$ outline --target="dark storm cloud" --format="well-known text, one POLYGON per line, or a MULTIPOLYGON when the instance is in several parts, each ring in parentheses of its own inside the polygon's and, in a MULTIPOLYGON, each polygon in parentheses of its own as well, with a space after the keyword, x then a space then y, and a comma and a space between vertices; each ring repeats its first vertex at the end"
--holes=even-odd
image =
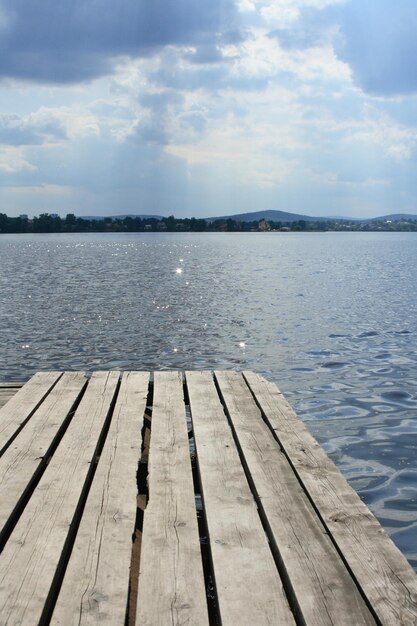
POLYGON ((299 19, 287 29, 276 30, 270 33, 271 37, 277 38, 281 46, 288 49, 303 49, 319 45, 325 42, 330 30, 337 34, 334 38, 335 49, 339 58, 351 67, 355 82, 366 92, 377 95, 397 95, 417 92, 417 5, 415 0, 401 0, 396 3, 391 0, 348 0, 347 2, 322 9, 306 8, 300 11, 299 19))
POLYGON ((235 26, 236 13, 233 0, 134 0, 119 0, 115 2, 104 0, 0 0, 0 76, 55 83, 75 82, 94 78, 112 71, 114 59, 121 56, 146 56, 166 45, 206 45, 235 39, 239 36, 235 26))
POLYGON ((334 9, 329 14, 333 13, 340 23, 341 33, 337 48, 338 56, 351 66, 355 80, 367 92, 378 95, 397 95, 417 92, 417 6, 415 0, 401 0, 397 2, 390 0, 353 0, 334 9))

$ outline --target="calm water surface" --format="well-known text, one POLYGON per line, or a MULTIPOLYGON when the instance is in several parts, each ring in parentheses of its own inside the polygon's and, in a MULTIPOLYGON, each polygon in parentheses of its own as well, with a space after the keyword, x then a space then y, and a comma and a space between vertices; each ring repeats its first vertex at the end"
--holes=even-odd
POLYGON ((0 381, 25 380, 35 371, 49 369, 130 369, 215 368, 254 369, 276 383, 417 570, 417 291, 417 235, 412 233, 234 234, 148 234, 0 236, 0 381))

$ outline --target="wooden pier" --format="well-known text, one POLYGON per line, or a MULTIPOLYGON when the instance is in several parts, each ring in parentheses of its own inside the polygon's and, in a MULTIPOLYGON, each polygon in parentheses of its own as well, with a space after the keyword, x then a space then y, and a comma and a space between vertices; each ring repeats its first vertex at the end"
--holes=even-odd
POLYGON ((3 385, 0 392, 0 625, 67 625, 208 626, 349 626, 372 625, 409 626, 417 624, 417 575, 300 420, 275 385, 252 372, 199 372, 174 372, 95 372, 90 378, 75 372, 38 373, 24 385, 3 385))

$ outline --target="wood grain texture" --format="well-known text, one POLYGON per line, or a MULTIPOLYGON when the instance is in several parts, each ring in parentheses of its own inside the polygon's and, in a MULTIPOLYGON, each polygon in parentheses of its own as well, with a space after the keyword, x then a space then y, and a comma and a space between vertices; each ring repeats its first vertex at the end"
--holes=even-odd
POLYGON ((141 448, 141 431, 148 390, 149 373, 130 372, 124 374, 106 441, 97 468, 51 622, 51 625, 76 626, 96 624, 112 626, 124 623, 126 615, 132 547, 132 538, 135 528, 137 505, 137 490, 136 475, 141 448))
POLYGON ((21 389, 19 389, 0 410, 0 456, 2 455, 10 440, 35 411, 39 405, 51 389, 61 376, 59 372, 36 373, 21 389))
POLYGON ((18 504, 35 474, 43 471, 49 460, 48 451, 86 383, 86 377, 81 373, 69 373, 63 375, 25 426, 16 437, 0 459, 0 536, 9 517, 18 504))
POLYGON ((417 622, 417 577, 406 559, 389 538, 379 523, 306 428, 274 384, 251 372, 245 372, 244 375, 266 418, 289 458, 304 488, 314 503, 326 528, 331 535, 380 621, 385 626, 415 626, 417 622))
POLYGON ((187 372, 186 376, 204 507, 208 530, 222 626, 279 625, 294 625, 295 621, 290 609, 258 514, 256 505, 248 484, 228 423, 210 372, 187 372))
POLYGON ((79 500, 94 455, 98 440, 110 408, 118 383, 119 373, 99 372, 93 375, 81 402, 63 438, 11 535, 0 558, 0 615, 4 624, 38 624, 42 614, 79 500))
POLYGON ((3 382, 0 386, 0 408, 4 406, 17 392, 23 385, 19 383, 12 383, 8 384, 3 382))
POLYGON ((152 421, 148 467, 149 500, 144 515, 144 520, 137 606, 137 626, 208 626, 208 617, 198 531, 183 391, 181 375, 175 372, 156 372, 155 376, 152 421))
POLYGON ((309 501, 294 472, 263 419, 259 410, 245 381, 239 372, 215 372, 215 376, 249 472, 270 528, 271 538, 276 545, 306 624, 310 626, 354 626, 376 624, 354 582, 309 501))

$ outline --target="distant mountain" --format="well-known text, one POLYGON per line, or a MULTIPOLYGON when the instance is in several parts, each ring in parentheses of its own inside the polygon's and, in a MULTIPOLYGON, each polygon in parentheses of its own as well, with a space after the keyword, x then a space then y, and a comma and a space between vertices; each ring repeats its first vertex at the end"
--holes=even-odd
POLYGON ((205 219, 210 222, 217 220, 231 219, 244 222, 258 221, 263 219, 275 222, 291 222, 301 220, 310 221, 342 221, 361 222, 384 221, 398 221, 417 220, 417 215, 409 214, 395 214, 372 218, 363 218, 339 216, 312 216, 297 214, 276 210, 265 210, 263 211, 251 212, 233 215, 211 217, 205 219))
POLYGON ((301 220, 312 221, 322 221, 330 219, 326 217, 314 217, 300 214, 296 214, 277 210, 265 210, 261 211, 253 212, 231 215, 206 218, 207 221, 212 222, 216 220, 232 219, 238 221, 246 222, 257 221, 264 219, 269 221, 282 222, 289 222, 301 220))
MULTIPOLYGON (((310 221, 349 221, 362 222, 385 221, 392 221, 417 220, 417 215, 409 214, 396 214, 388 215, 372 218, 363 218, 339 216, 311 216, 286 212, 278 210, 265 210, 260 211, 204 218, 211 223, 217 220, 221 220, 232 219, 236 221, 247 222, 259 221, 263 219, 274 222, 291 222, 301 220, 310 221)), ((160 220, 164 218, 158 215, 138 214, 120 214, 122 215, 102 216, 78 216, 83 219, 92 221, 97 220, 104 220, 106 216, 116 220, 121 220, 127 217, 146 219, 155 219, 160 220)))
POLYGON ((413 214, 405 214, 399 213, 401 214, 394 214, 368 219, 365 221, 400 221, 417 220, 417 215, 413 214))
POLYGON ((256 211, 253 213, 239 213, 236 215, 223 215, 216 217, 206 217, 207 222, 213 222, 216 220, 224 220, 231 219, 240 222, 257 222, 260 220, 267 220, 271 222, 296 222, 299 220, 305 220, 311 222, 320 222, 332 219, 351 219, 341 217, 337 218, 310 216, 312 215, 300 215, 297 213, 288 213, 284 211, 266 210, 268 211, 256 211))

